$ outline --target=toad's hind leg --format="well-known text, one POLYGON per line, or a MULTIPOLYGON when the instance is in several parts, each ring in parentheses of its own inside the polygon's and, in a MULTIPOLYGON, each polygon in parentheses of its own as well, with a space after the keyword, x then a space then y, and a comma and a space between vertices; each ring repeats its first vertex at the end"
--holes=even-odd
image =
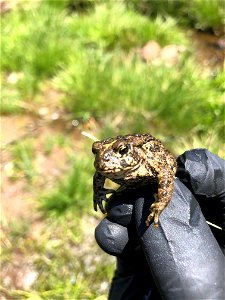
POLYGON ((159 177, 158 191, 158 196, 154 203, 151 205, 150 209, 150 213, 147 218, 146 222, 146 226, 149 226, 151 220, 153 219, 154 221, 154 225, 157 229, 158 226, 159 216, 161 213, 171 200, 173 192, 174 187, 173 176, 167 176, 169 175, 165 176, 159 177))

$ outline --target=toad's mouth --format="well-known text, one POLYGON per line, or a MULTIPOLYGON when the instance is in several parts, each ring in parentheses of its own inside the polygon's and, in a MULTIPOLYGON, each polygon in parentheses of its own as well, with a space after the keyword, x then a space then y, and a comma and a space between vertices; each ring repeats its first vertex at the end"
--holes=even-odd
POLYGON ((112 177, 114 176, 118 177, 116 178, 124 177, 128 174, 133 172, 139 168, 141 164, 141 162, 138 162, 136 165, 124 167, 114 167, 98 166, 98 170, 101 174, 106 176, 107 177, 111 175, 112 177))

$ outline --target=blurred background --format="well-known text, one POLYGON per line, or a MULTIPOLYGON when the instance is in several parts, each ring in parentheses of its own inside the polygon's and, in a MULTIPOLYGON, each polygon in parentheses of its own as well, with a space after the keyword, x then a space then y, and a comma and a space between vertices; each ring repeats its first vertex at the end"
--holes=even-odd
POLYGON ((103 253, 97 246, 93 236, 95 227, 102 218, 101 213, 94 213, 92 206, 92 195, 93 157, 91 151, 92 141, 80 133, 84 130, 99 139, 127 133, 150 133, 160 139, 176 156, 191 148, 203 147, 224 158, 224 112, 225 72, 223 68, 225 48, 224 30, 224 0, 192 0, 186 1, 154 0, 32 0, 1 0, 1 152, 1 188, 1 240, 2 244, 1 265, 1 299, 28 299, 32 300, 53 299, 94 299, 100 296, 102 300, 106 299, 115 264, 115 259, 103 253))

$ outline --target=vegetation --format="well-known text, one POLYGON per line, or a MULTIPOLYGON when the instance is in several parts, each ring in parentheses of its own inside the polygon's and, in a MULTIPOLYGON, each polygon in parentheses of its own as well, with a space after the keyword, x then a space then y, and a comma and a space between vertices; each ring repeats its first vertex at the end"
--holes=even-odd
POLYGON ((15 172, 13 173, 17 176, 24 176, 27 180, 31 182, 32 181, 35 174, 34 165, 34 156, 33 145, 31 140, 27 139, 27 140, 17 143, 12 147, 12 153, 14 165, 15 172))
POLYGON ((75 215, 67 214, 62 217, 55 219, 46 217, 44 226, 39 229, 39 236, 35 237, 29 229, 30 224, 23 222, 18 222, 10 225, 11 229, 8 234, 2 237, 2 242, 9 246, 3 251, 2 262, 2 268, 7 268, 8 263, 15 258, 16 251, 25 259, 21 259, 20 272, 23 272, 23 265, 28 264, 36 280, 31 290, 13 290, 0 288, 1 292, 12 299, 25 299, 34 300, 63 299, 67 300, 76 299, 94 299, 108 288, 110 278, 111 278, 114 266, 113 260, 108 258, 106 254, 101 254, 101 263, 99 263, 99 250, 91 244, 87 243, 86 239, 90 239, 90 230, 88 231, 85 223, 88 219, 80 219, 75 215), (79 246, 80 244, 85 245, 81 252, 79 246))
MULTIPOLYGON (((223 121, 222 93, 216 89, 212 89, 212 78, 209 76, 201 76, 199 71, 195 69, 194 64, 184 58, 174 67, 163 65, 148 65, 144 63, 138 58, 132 56, 127 58, 122 54, 109 54, 104 56, 101 52, 91 51, 86 51, 78 54, 65 71, 60 72, 55 79, 56 87, 60 89, 65 95, 64 102, 67 108, 71 110, 76 118, 83 116, 90 117, 90 116, 101 117, 120 111, 120 113, 125 115, 129 118, 143 118, 146 125, 150 120, 161 119, 166 124, 168 129, 178 133, 184 133, 194 128, 199 131, 203 132, 207 132, 213 123, 217 122, 218 126, 218 131, 223 129, 223 121), (145 116, 146 111, 152 112, 150 116, 145 116), (173 116, 177 109, 180 115, 173 116), (186 109, 182 108, 186 105, 186 109)), ((123 125, 125 131, 129 128, 130 131, 135 132, 138 124, 134 121, 131 125, 128 121, 129 126, 123 125)), ((144 125, 141 131, 146 130, 144 125)))
POLYGON ((57 183, 57 188, 49 194, 49 192, 42 196, 42 202, 41 207, 43 211, 52 212, 58 214, 63 214, 68 209, 81 212, 88 212, 90 209, 90 201, 92 194, 92 179, 90 174, 94 172, 92 167, 93 163, 90 157, 85 157, 80 155, 73 158, 71 162, 72 169, 67 176, 57 183))
POLYGON ((16 85, 23 97, 28 98, 34 95, 43 80, 54 76, 62 67, 66 68, 78 58, 77 55, 82 55, 86 48, 90 48, 94 51, 98 49, 104 50, 123 49, 127 51, 132 47, 143 45, 150 39, 156 39, 160 44, 164 45, 169 43, 181 43, 185 42, 184 34, 175 27, 175 20, 169 19, 165 23, 159 18, 154 22, 148 21, 148 19, 137 14, 131 10, 126 10, 125 6, 118 2, 112 5, 103 4, 96 7, 95 11, 90 15, 69 15, 64 11, 51 7, 51 11, 44 1, 37 10, 26 10, 14 11, 3 18, 2 23, 2 55, 4 58, 2 61, 2 69, 8 72, 18 72, 22 73, 16 85), (26 55, 24 55, 24 49, 26 49, 26 55))
POLYGON ((192 26, 197 29, 204 30, 223 30, 224 22, 224 1, 220 0, 192 0, 188 1, 182 0, 177 1, 167 0, 160 0, 156 1, 148 0, 132 0, 127 2, 128 6, 131 6, 146 15, 153 17, 160 15, 165 17, 170 16, 176 17, 176 20, 182 25, 186 25, 192 26))
POLYGON ((222 1, 193 0, 189 1, 153 1, 143 0, 135 1, 61 0, 43 0, 39 1, 22 1, 2 16, 2 56, 1 61, 2 99, 1 112, 4 120, 9 119, 11 127, 17 126, 16 121, 28 116, 36 130, 28 130, 16 140, 2 145, 5 176, 2 180, 7 186, 3 194, 11 187, 20 186, 21 198, 28 197, 33 204, 29 218, 10 221, 3 216, 2 255, 3 285, 0 289, 5 298, 38 300, 53 299, 93 299, 102 295, 105 300, 113 272, 115 262, 100 250, 93 239, 94 229, 103 215, 92 213, 92 187, 93 159, 91 153, 91 141, 86 139, 79 133, 84 129, 99 138, 132 132, 150 132, 162 140, 176 155, 194 147, 205 147, 223 157, 225 153, 221 146, 224 136, 224 114, 225 72, 218 67, 210 69, 197 64, 189 36, 190 26, 198 29, 218 31, 223 26, 222 1), (141 48, 150 41, 156 41, 160 52, 170 45, 175 51, 175 58, 171 62, 169 57, 158 56, 147 61, 141 56, 141 48), (11 265, 17 269, 17 259, 20 263, 20 275, 26 265, 33 280, 27 287, 6 279, 11 265))

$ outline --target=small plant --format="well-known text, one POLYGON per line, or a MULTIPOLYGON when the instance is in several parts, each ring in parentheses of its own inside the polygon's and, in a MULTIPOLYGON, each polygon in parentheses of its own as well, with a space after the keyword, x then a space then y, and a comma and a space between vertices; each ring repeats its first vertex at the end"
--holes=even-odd
POLYGON ((69 144, 68 138, 67 140, 64 134, 60 133, 56 135, 48 135, 45 140, 43 146, 44 153, 48 155, 49 154, 50 154, 55 147, 63 148, 64 147, 69 144))
POLYGON ((151 17, 163 16, 166 17, 170 16, 175 17, 179 24, 192 26, 197 29, 206 30, 212 29, 216 30, 218 29, 223 30, 225 22, 224 15, 224 1, 220 0, 192 0, 188 1, 182 0, 177 1, 165 0, 159 0, 155 1, 149 0, 124 0, 127 5, 140 12, 151 17))
POLYGON ((98 1, 94 0, 59 0, 44 0, 44 4, 48 5, 51 9, 53 7, 59 9, 67 9, 71 14, 71 12, 78 13, 84 13, 93 8, 96 2, 96 5, 98 1))
POLYGON ((34 157, 35 153, 34 152, 33 143, 32 139, 27 139, 23 141, 19 141, 19 142, 12 146, 12 150, 11 150, 13 157, 13 163, 15 171, 15 177, 25 176, 26 179, 31 182, 36 174, 37 174, 34 167, 34 157))
POLYGON ((1 74, 1 88, 0 99, 1 97, 0 113, 3 115, 14 114, 19 113, 22 111, 21 102, 21 96, 19 91, 16 87, 15 85, 18 80, 19 80, 20 74, 15 73, 11 73, 7 78, 6 74, 1 74))
POLYGON ((224 11, 224 1, 220 0, 193 0, 191 1, 186 2, 187 7, 185 8, 185 12, 189 19, 191 24, 194 24, 195 29, 207 30, 212 29, 218 30, 216 29, 223 30, 225 24, 224 11))
POLYGON ((73 42, 68 36, 67 32, 68 20, 64 12, 51 8, 51 11, 46 5, 40 5, 37 9, 21 10, 15 9, 11 12, 2 18, 2 53, 1 66, 4 71, 9 72, 22 72, 23 78, 18 84, 19 89, 23 91, 25 96, 29 97, 37 91, 42 80, 52 76, 62 64, 66 62, 68 56, 73 42))
POLYGON ((20 94, 18 90, 16 89, 2 87, 1 96, 1 102, 0 111, 1 115, 17 114, 21 112, 22 111, 20 99, 20 94))
POLYGON ((92 192, 92 179, 93 173, 92 166, 93 162, 89 158, 90 156, 84 157, 79 155, 71 160, 71 170, 67 176, 59 182, 57 183, 56 188, 41 197, 41 209, 47 213, 52 213, 58 215, 64 214, 68 209, 73 210, 79 212, 79 213, 84 212, 91 206, 92 192))

